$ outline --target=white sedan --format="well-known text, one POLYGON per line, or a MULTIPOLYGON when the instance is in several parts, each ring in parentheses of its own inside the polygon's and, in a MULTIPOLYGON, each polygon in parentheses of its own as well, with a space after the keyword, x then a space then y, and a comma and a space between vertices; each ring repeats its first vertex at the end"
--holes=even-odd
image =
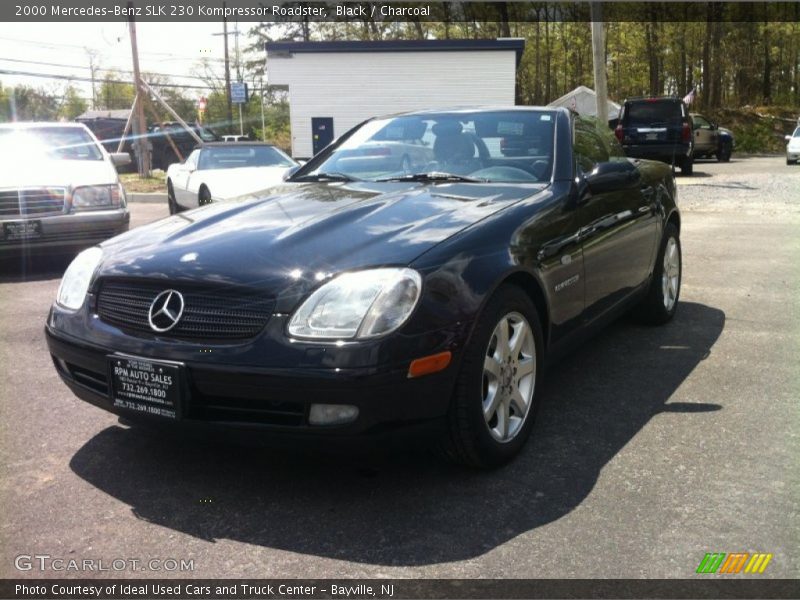
POLYGON ((235 197, 260 190, 281 183, 286 172, 300 165, 278 148, 269 144, 253 142, 224 143, 207 143, 195 149, 183 162, 170 165, 167 171, 167 188, 170 214, 196 207, 212 202, 235 197))

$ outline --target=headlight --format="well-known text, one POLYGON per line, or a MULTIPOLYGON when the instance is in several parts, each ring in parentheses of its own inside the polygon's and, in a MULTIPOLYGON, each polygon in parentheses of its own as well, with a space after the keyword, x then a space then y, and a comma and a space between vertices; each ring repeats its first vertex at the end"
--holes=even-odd
POLYGON ((90 186, 84 186, 76 188, 73 192, 72 197, 72 205, 75 210, 87 210, 109 208, 117 208, 125 205, 125 199, 124 192, 120 184, 112 184, 114 185, 90 186))
POLYGON ((90 284, 92 277, 102 258, 102 250, 97 246, 83 251, 74 259, 67 269, 62 279, 57 295, 57 303, 65 308, 76 310, 82 306, 90 284))
POLYGON ((318 289, 297 309, 289 323, 288 332, 292 337, 320 339, 362 339, 380 336, 398 329, 409 317, 419 298, 421 290, 421 276, 416 271, 406 268, 383 268, 340 275, 318 289))

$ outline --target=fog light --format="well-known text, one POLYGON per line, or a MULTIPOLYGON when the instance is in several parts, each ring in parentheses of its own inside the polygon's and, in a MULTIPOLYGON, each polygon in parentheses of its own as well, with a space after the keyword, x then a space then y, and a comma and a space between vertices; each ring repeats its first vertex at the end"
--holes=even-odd
POLYGON ((312 404, 310 409, 309 418, 310 425, 334 425, 348 423, 354 421, 357 417, 359 413, 358 407, 350 405, 318 404, 312 404))

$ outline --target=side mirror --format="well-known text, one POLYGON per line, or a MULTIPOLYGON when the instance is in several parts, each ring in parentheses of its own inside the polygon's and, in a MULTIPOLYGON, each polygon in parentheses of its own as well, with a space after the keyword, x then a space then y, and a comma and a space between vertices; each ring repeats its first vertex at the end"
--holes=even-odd
POLYGON ((121 152, 117 153, 111 153, 110 156, 112 163, 116 167, 121 167, 129 165, 132 162, 130 154, 126 152, 121 152))
POLYGON ((638 168, 626 160, 617 162, 608 162, 598 163, 594 170, 585 176, 586 183, 589 189, 592 194, 599 194, 629 189, 639 186, 641 181, 641 174, 638 168))
POLYGON ((786 142, 789 142, 791 140, 792 136, 788 135, 785 135, 785 138, 784 138, 786 142))

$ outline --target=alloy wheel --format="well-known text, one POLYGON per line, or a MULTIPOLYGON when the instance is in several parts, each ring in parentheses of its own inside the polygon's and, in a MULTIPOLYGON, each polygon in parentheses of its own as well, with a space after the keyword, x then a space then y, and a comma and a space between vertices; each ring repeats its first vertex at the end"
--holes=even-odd
POLYGON ((667 311, 671 311, 677 300, 680 283, 680 274, 681 262, 677 242, 674 237, 670 237, 665 248, 663 261, 662 284, 662 290, 664 306, 667 311))
POLYGON ((502 317, 495 327, 485 354, 482 382, 483 413, 486 424, 493 438, 502 443, 512 441, 522 428, 532 407, 536 374, 536 348, 533 330, 524 316, 517 312, 511 312, 502 317))

